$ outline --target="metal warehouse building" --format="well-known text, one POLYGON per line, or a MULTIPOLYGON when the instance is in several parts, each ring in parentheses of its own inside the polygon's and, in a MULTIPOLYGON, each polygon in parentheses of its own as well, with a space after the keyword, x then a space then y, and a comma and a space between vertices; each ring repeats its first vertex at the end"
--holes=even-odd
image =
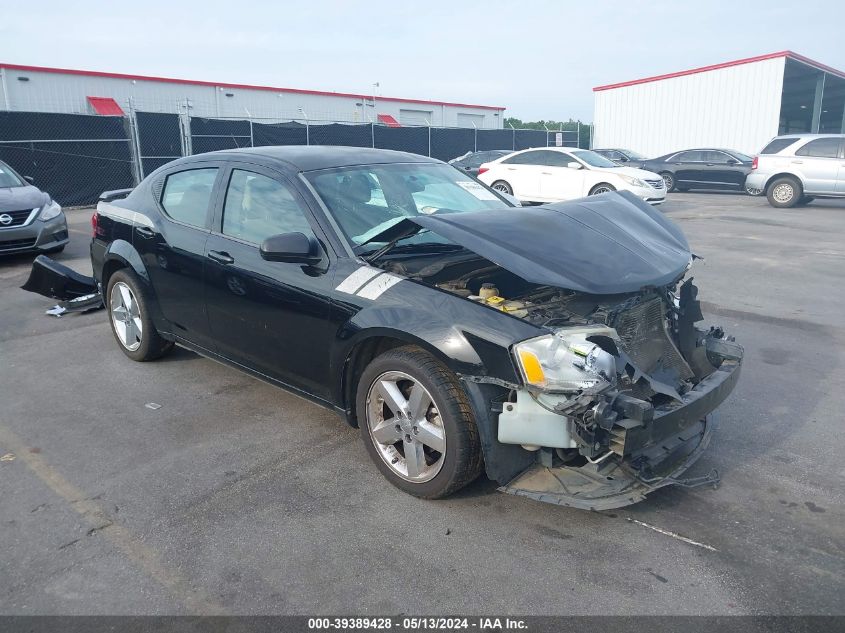
POLYGON ((121 114, 132 109, 150 112, 180 113, 196 117, 332 121, 358 123, 380 123, 391 126, 430 126, 499 129, 503 127, 504 107, 345 93, 167 78, 104 72, 39 67, 0 63, 0 109, 13 111, 52 112, 86 114, 121 114))
POLYGON ((775 53, 689 70, 594 88, 595 101, 593 146, 627 148, 649 156, 659 156, 676 150, 697 147, 724 147, 755 154, 774 136, 785 133, 845 133, 845 72, 839 71, 789 51, 775 53))

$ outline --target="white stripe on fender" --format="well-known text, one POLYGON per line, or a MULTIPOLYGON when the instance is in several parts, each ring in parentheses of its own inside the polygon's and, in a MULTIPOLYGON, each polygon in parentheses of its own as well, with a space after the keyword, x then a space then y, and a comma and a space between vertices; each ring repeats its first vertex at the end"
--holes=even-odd
POLYGON ((385 273, 380 275, 365 285, 356 295, 360 297, 372 300, 376 299, 387 290, 401 281, 403 278, 389 273, 385 273))
POLYGON ((382 272, 378 269, 367 266, 361 266, 342 281, 335 289, 348 294, 355 294, 360 288, 374 277, 382 272))

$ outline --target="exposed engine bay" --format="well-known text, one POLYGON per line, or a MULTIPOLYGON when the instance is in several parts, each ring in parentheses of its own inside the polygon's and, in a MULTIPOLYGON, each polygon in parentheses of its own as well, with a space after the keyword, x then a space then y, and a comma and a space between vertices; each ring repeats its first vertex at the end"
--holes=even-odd
POLYGON ((501 490, 566 505, 597 509, 632 504, 654 488, 673 483, 688 486, 718 483, 718 472, 695 479, 680 480, 673 474, 683 472, 706 447, 713 428, 712 403, 719 396, 709 395, 706 407, 700 397, 703 390, 712 391, 717 380, 724 399, 735 384, 743 351, 720 328, 700 329, 693 324, 703 319, 692 279, 683 282, 684 273, 668 285, 619 294, 592 294, 528 283, 508 271, 482 258, 445 257, 435 264, 411 260, 385 262, 387 268, 508 315, 528 321, 552 333, 516 345, 513 354, 521 368, 526 385, 511 385, 495 409, 498 413, 498 441, 536 452, 537 464, 501 490))

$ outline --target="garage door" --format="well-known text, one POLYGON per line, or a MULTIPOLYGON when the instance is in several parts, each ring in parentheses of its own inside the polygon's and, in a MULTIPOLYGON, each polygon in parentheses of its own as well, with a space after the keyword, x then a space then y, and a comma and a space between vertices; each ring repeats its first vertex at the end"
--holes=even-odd
POLYGON ((401 125, 406 126, 428 126, 432 120, 432 111, 422 110, 400 109, 399 117, 401 125))
POLYGON ((461 113, 457 113, 457 123, 458 127, 476 128, 481 129, 484 127, 484 115, 461 113))

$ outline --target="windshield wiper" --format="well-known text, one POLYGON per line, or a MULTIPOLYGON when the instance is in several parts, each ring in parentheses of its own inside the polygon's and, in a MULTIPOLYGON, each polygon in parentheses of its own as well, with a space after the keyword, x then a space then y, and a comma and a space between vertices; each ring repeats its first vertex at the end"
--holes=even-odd
POLYGON ((388 240, 384 245, 368 255, 361 256, 368 264, 373 262, 391 250, 402 240, 426 231, 428 229, 422 229, 418 225, 412 228, 414 229, 409 228, 406 232, 400 233, 388 240))

